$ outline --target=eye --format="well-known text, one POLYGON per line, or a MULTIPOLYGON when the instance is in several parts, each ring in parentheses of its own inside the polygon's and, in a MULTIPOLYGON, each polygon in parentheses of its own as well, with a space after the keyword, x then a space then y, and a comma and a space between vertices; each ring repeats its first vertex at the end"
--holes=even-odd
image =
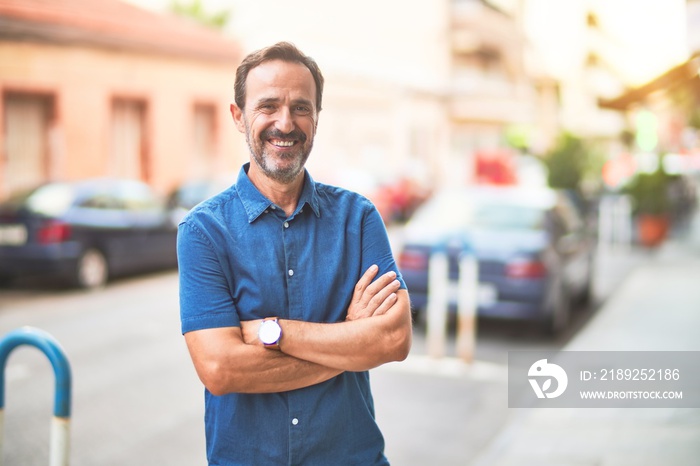
POLYGON ((307 115, 311 113, 311 108, 308 106, 303 105, 299 105, 294 107, 294 111, 296 114, 303 115, 307 115))
POLYGON ((257 106, 258 110, 265 113, 271 113, 275 111, 276 109, 276 105, 272 103, 263 103, 257 106))

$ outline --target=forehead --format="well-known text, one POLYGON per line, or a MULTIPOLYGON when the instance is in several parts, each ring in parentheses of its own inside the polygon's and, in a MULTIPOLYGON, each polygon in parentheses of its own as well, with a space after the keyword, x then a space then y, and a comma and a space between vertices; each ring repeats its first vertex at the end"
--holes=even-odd
POLYGON ((300 63, 277 60, 269 60, 250 70, 246 83, 246 102, 253 102, 263 99, 275 98, 282 99, 304 99, 315 103, 316 86, 310 70, 304 65, 300 63))

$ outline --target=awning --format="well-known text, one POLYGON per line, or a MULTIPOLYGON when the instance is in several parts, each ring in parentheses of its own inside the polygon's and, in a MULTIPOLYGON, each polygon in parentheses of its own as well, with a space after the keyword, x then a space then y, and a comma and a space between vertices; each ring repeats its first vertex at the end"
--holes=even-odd
POLYGON ((598 102, 599 107, 609 109, 624 111, 634 104, 641 102, 648 96, 653 93, 662 90, 668 90, 684 84, 691 84, 697 86, 700 90, 700 78, 698 74, 700 71, 700 54, 697 54, 689 60, 671 69, 649 82, 639 87, 631 89, 619 96, 612 99, 599 99, 598 102))

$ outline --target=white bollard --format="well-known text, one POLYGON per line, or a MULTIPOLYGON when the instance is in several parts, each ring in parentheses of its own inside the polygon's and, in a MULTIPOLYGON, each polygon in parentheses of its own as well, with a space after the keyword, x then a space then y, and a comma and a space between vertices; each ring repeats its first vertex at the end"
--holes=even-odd
POLYGON ((64 417, 60 417, 54 416, 51 424, 50 447, 50 466, 69 466, 70 435, 70 418, 64 417))
POLYGON ((620 196, 616 199, 615 208, 615 232, 616 242, 623 253, 624 252, 628 252, 632 241, 632 231, 631 226, 632 210, 630 200, 628 196, 620 196))
POLYGON ((598 226, 598 234, 599 246, 603 251, 626 252, 629 250, 632 241, 631 216, 632 207, 628 196, 617 195, 613 196, 604 197, 601 201, 599 209, 598 226))
POLYGON ((456 348, 457 356, 467 363, 473 363, 476 340, 477 315, 479 283, 478 276, 478 263, 476 258, 472 251, 463 253, 460 259, 459 268, 458 295, 456 348))
POLYGON ((426 313, 426 342, 428 355, 435 358, 439 358, 444 357, 447 340, 448 289, 449 283, 449 264, 447 251, 443 249, 438 249, 432 253, 429 261, 428 278, 428 299, 426 313))
POLYGON ((3 459, 4 449, 4 434, 3 436, 4 430, 4 409, 0 409, 0 464, 1 466, 3 462, 2 457, 3 459))

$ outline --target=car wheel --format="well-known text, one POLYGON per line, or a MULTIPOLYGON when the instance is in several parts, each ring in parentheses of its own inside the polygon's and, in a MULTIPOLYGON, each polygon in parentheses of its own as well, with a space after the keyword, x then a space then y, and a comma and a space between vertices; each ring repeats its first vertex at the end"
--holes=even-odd
POLYGON ((80 257, 76 267, 74 279, 75 285, 81 288, 88 289, 93 289, 101 287, 106 284, 108 277, 108 263, 103 253, 94 248, 88 248, 80 257))

